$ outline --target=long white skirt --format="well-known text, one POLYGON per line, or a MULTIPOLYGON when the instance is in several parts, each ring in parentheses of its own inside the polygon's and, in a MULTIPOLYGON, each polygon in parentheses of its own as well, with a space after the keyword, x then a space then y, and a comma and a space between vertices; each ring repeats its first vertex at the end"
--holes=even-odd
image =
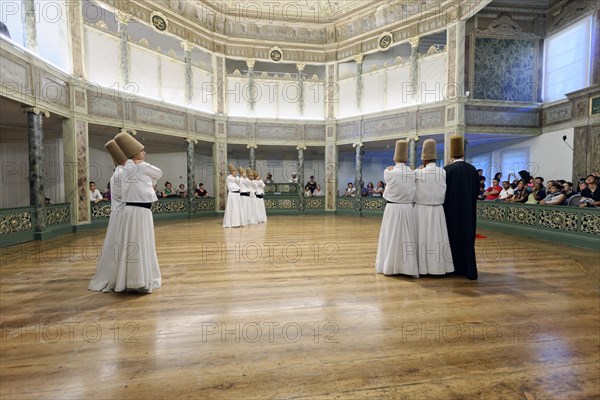
POLYGON ((264 213, 264 201, 262 198, 254 197, 250 196, 253 203, 256 217, 258 223, 262 223, 266 221, 266 213, 264 213))
POLYGON ((243 213, 242 204, 239 193, 228 193, 228 196, 224 215, 223 224, 223 228, 238 227, 246 225, 243 213))
POLYGON ((98 291, 109 292, 114 289, 116 283, 115 240, 121 232, 121 218, 123 208, 120 210, 111 212, 107 229, 100 257, 96 267, 96 272, 89 285, 88 289, 92 291, 98 291))
POLYGON ((266 209, 265 205, 264 198, 258 198, 258 205, 260 212, 261 223, 262 222, 264 223, 267 222, 267 216, 266 209))
POLYGON ((418 259, 417 234, 415 223, 414 211, 412 204, 395 204, 387 203, 385 208, 381 226, 376 259, 376 272, 387 275, 402 274, 408 275, 419 278, 418 259))
POLYGON ((416 204, 414 209, 417 229, 417 237, 419 261, 419 272, 422 276, 426 274, 439 275, 454 272, 454 268, 447 230, 446 221, 442 204, 433 206, 416 204))
POLYGON ((113 254, 116 267, 110 284, 114 281, 114 291, 119 292, 127 290, 145 293, 150 293, 161 286, 161 274, 155 248, 155 233, 152 213, 150 209, 134 206, 125 206, 121 214, 121 223, 120 230, 114 238, 109 241, 113 243, 113 254))
POLYGON ((252 198, 249 196, 240 196, 241 198, 244 218, 245 218, 246 225, 250 225, 257 224, 257 217, 252 198))

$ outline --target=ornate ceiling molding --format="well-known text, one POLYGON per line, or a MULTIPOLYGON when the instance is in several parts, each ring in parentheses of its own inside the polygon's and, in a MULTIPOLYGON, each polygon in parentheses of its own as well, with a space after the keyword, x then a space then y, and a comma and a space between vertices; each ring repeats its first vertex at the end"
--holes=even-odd
MULTIPOLYGON (((152 13, 162 13, 168 22, 165 32, 209 51, 229 57, 244 59, 251 57, 260 60, 271 60, 269 50, 275 46, 279 46, 286 62, 327 63, 351 58, 358 53, 367 54, 380 51, 379 40, 383 33, 390 33, 394 45, 403 42, 416 35, 424 35, 467 18, 480 10, 492 0, 479 1, 475 7, 470 0, 417 1, 408 3, 400 0, 364 0, 365 5, 328 24, 290 23, 279 21, 236 21, 233 17, 213 11, 203 5, 206 1, 174 0, 101 0, 115 9, 132 13, 135 19, 149 23, 152 13)), ((274 3, 269 0, 263 2, 274 3)))
POLYGON ((488 25, 486 29, 473 29, 470 33, 478 35, 484 35, 508 37, 529 38, 535 38, 538 36, 534 33, 524 31, 522 27, 518 23, 513 20, 509 14, 505 13, 499 16, 498 18, 488 25))

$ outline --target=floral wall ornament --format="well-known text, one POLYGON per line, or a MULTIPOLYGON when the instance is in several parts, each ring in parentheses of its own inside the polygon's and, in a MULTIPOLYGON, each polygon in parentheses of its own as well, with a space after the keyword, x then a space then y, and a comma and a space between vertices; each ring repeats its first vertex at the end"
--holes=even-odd
POLYGON ((393 43, 393 36, 391 32, 383 32, 380 36, 379 34, 378 42, 378 46, 379 50, 384 51, 388 49, 393 43))
POLYGON ((271 60, 277 62, 282 61, 283 57, 283 52, 278 46, 271 48, 269 51, 269 56, 271 60))
POLYGON ((168 27, 168 23, 167 19, 163 13, 156 11, 151 14, 151 22, 154 28, 160 32, 162 32, 166 31, 168 27))

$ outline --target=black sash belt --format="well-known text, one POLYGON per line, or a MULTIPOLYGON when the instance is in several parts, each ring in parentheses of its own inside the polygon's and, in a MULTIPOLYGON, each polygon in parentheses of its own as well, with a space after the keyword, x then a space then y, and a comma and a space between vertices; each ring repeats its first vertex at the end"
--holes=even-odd
POLYGON ((126 202, 126 205, 129 206, 134 206, 149 209, 151 209, 151 203, 142 203, 130 202, 126 202))
POLYGON ((256 197, 261 199, 265 196, 263 195, 258 195, 257 193, 256 197))
POLYGON ((233 191, 230 193, 240 193, 239 189, 238 191, 233 191))
POLYGON ((241 192, 240 194, 241 196, 245 196, 249 197, 250 195, 250 193, 248 192, 241 192))

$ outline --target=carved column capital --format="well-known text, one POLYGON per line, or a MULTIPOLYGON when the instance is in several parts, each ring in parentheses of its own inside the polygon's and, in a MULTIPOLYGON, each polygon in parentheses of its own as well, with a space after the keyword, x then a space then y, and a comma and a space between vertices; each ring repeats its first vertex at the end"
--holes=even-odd
POLYGON ((420 37, 418 36, 416 36, 408 39, 409 43, 411 46, 413 48, 418 46, 420 42, 420 37))
POLYGON ((193 138, 185 138, 184 141, 189 144, 191 143, 196 144, 198 143, 198 140, 193 138))
POLYGON ((246 59, 247 68, 253 69, 255 65, 256 59, 254 58, 250 58, 246 59))
POLYGON ((128 24, 132 18, 132 14, 128 14, 118 9, 115 9, 114 13, 117 18, 118 22, 122 24, 128 24))
POLYGON ((364 54, 360 53, 362 54, 359 54, 354 56, 354 60, 355 60, 357 64, 362 64, 364 58, 364 54))
POLYGON ((247 147, 246 145, 247 149, 251 149, 251 148, 255 149, 257 148, 257 144, 254 143, 250 143, 252 144, 248 144, 247 147))
POLYGON ((297 70, 301 72, 303 71, 305 67, 305 63, 301 62, 303 63, 298 63, 296 64, 297 68, 297 70))
POLYGON ((186 52, 190 51, 194 48, 195 44, 186 40, 184 40, 180 42, 181 46, 186 52))
POLYGON ((25 113, 30 112, 32 112, 37 115, 41 114, 48 118, 50 117, 50 112, 46 110, 42 109, 38 107, 23 107, 22 106, 21 111, 25 113))

